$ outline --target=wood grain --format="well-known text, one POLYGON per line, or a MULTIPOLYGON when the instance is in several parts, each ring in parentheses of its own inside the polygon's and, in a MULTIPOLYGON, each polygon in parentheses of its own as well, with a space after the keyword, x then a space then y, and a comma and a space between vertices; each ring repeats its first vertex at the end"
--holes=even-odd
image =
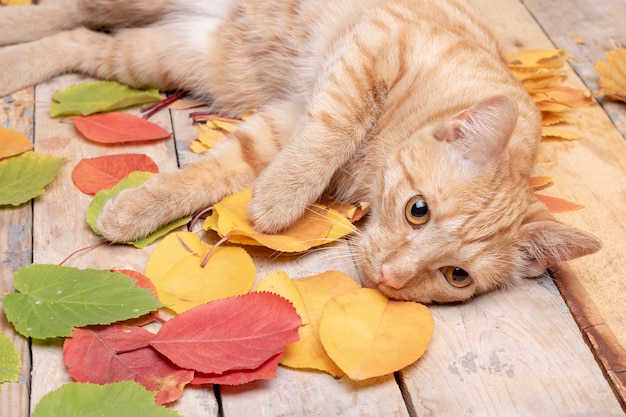
MULTIPOLYGON (((0 301, 3 294, 14 292, 13 281, 13 275, 20 267, 28 265, 32 262, 32 226, 31 203, 26 203, 18 207, 6 206, 0 206, 0 301)), ((5 383, 0 386, 0 416, 27 417, 29 413, 28 405, 31 361, 29 344, 28 340, 16 333, 12 326, 6 319, 5 314, 0 314, 0 332, 13 342, 21 358, 21 370, 18 382, 5 383)), ((32 139, 33 129, 34 89, 31 87, 15 93, 11 96, 2 99, 2 111, 0 115, 0 126, 18 131, 32 139)))

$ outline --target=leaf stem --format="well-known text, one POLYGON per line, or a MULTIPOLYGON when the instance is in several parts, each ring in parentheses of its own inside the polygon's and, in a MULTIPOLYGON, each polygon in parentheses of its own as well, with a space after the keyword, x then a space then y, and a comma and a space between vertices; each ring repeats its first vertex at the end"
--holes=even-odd
POLYGON ((71 258, 80 252, 92 249, 94 249, 107 243, 108 241, 104 239, 103 239, 97 243, 77 250, 68 255, 65 259, 61 261, 58 265, 61 266, 71 258))
POLYGON ((210 206, 210 207, 204 209, 197 214, 191 221, 188 226, 188 231, 192 232, 196 222, 201 218, 207 213, 213 210, 214 206, 210 206))
POLYGON ((225 236, 216 243, 213 246, 209 251, 203 260, 200 265, 203 269, 205 267, 214 251, 221 245, 226 242, 229 238, 228 234, 227 236, 225 236))
POLYGON ((178 91, 161 100, 154 103, 149 104, 140 108, 140 110, 143 114, 143 119, 148 119, 156 113, 176 101, 186 96, 186 93, 178 91))

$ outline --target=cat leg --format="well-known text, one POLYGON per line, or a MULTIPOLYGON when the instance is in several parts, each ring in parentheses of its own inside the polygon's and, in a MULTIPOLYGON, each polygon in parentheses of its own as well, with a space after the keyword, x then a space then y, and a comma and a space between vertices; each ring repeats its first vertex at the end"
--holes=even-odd
POLYGON ((49 36, 61 31, 73 29, 80 26, 85 26, 96 29, 106 28, 110 29, 114 28, 136 26, 143 26, 155 22, 168 13, 176 11, 176 3, 169 0, 135 1, 121 0, 48 0, 42 4, 21 6, 0 7, 0 46, 32 41, 49 36))
POLYGON ((81 24, 82 19, 79 12, 78 3, 76 0, 58 0, 54 1, 48 1, 41 5, 28 5, 20 6, 0 7, 0 46, 32 41, 58 32, 64 30, 75 28, 81 24))
POLYGON ((77 72, 103 79, 109 79, 137 87, 154 87, 164 90, 181 89, 208 95, 201 87, 211 85, 205 70, 207 60, 205 55, 212 36, 222 20, 212 17, 192 18, 184 23, 173 23, 162 26, 123 29, 113 34, 92 31, 83 27, 58 33, 35 41, 0 48, 0 66, 3 72, 0 82, 0 96, 11 93, 21 88, 41 82, 62 73, 77 72))
POLYGON ((113 242, 127 242, 146 236, 163 225, 175 220, 195 213, 212 205, 228 195, 253 184, 259 174, 275 156, 283 144, 294 130, 297 117, 293 117, 293 103, 280 101, 258 112, 241 124, 237 131, 219 143, 201 161, 186 166, 180 170, 158 175, 137 188, 123 191, 114 199, 106 204, 98 221, 97 227, 103 237, 113 242))
MULTIPOLYGON (((376 124, 383 107, 387 92, 387 86, 365 62, 359 67, 358 58, 354 67, 345 61, 338 65, 329 65, 332 75, 324 76, 323 88, 315 93, 302 123, 285 147, 260 176, 254 187, 253 199, 248 210, 257 230, 268 233, 274 233, 285 229, 301 217, 309 204, 316 201, 328 186, 334 174, 354 157, 376 124)), ((345 56, 354 55, 354 50, 339 51, 335 56, 340 60, 345 56)))

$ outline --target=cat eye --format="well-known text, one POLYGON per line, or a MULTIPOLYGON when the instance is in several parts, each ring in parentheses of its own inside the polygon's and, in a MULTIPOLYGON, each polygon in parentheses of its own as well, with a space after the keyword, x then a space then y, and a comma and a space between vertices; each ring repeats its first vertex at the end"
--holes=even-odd
POLYGON ((469 274, 469 273, 462 269, 457 267, 452 267, 451 266, 447 267, 441 268, 441 271, 445 277, 448 282, 453 286, 457 288, 462 288, 466 287, 471 284, 473 280, 469 274))
POLYGON ((430 217, 430 213, 428 205, 422 195, 416 195, 409 200, 406 205, 405 210, 405 216, 408 222, 414 225, 423 225, 428 221, 430 217))

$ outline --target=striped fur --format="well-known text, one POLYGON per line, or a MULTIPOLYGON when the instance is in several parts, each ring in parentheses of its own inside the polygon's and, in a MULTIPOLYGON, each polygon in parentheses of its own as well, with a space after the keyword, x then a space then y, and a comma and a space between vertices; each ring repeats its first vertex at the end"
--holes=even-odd
POLYGON ((601 244, 591 235, 554 221, 526 186, 540 139, 540 116, 526 92, 508 72, 496 40, 468 3, 460 0, 167 0, 145 1, 97 0, 48 0, 41 6, 2 8, 0 12, 0 65, 0 96, 64 72, 80 72, 133 85, 185 90, 208 100, 218 109, 239 113, 254 107, 260 110, 202 161, 175 172, 161 174, 137 189, 124 192, 106 206, 98 227, 110 241, 121 242, 141 237, 165 223, 197 211, 246 186, 254 185, 254 197, 249 210, 258 230, 273 232, 289 227, 325 190, 345 201, 369 201, 373 207, 366 226, 352 240, 362 282, 394 298, 430 302, 460 301, 543 271, 547 265, 597 251, 601 244), (422 195, 430 210, 427 223, 415 226, 407 219, 406 204, 414 195, 422 195), (470 275, 461 289, 450 284, 444 276, 449 267, 459 267, 470 275))

